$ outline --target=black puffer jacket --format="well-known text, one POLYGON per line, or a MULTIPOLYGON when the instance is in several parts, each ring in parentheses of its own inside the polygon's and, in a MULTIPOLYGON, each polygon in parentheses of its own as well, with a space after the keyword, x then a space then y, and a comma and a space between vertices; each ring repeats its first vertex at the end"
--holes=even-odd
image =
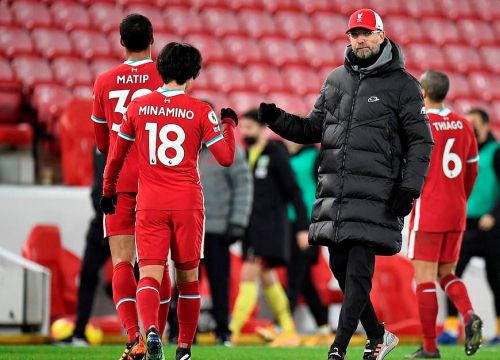
POLYGON ((398 46, 386 39, 379 57, 370 67, 360 69, 351 63, 352 55, 351 47, 347 46, 345 64, 332 72, 325 81, 313 110, 307 118, 301 118, 283 111, 275 122, 270 125, 271 129, 283 137, 298 143, 321 143, 319 177, 309 236, 310 243, 335 247, 357 243, 363 243, 373 247, 378 255, 391 255, 400 251, 403 219, 395 215, 391 208, 391 200, 398 188, 402 188, 419 197, 428 168, 433 142, 419 84, 416 79, 404 70, 402 53, 398 46))

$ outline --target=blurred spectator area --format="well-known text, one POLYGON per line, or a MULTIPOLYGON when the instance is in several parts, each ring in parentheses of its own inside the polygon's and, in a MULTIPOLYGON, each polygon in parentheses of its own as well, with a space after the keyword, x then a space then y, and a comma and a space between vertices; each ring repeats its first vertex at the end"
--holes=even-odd
POLYGON ((216 108, 230 106, 241 112, 256 106, 262 101, 273 101, 291 112, 306 114, 312 107, 324 79, 333 68, 342 64, 345 46, 348 42, 345 31, 349 14, 359 7, 370 7, 380 13, 384 21, 387 36, 402 46, 408 71, 418 78, 425 70, 431 68, 447 72, 452 80, 447 105, 461 113, 473 106, 482 106, 490 112, 495 129, 500 129, 500 39, 496 35, 500 30, 500 8, 498 0, 375 0, 355 1, 333 0, 34 0, 0 0, 0 149, 23 149, 31 146, 38 166, 46 154, 57 161, 61 159, 61 116, 73 97, 91 99, 93 81, 98 74, 123 61, 124 52, 119 41, 118 24, 125 15, 134 12, 145 14, 152 20, 155 32, 153 58, 169 40, 190 42, 201 50, 204 61, 204 69, 191 90, 192 95, 212 100, 216 108))

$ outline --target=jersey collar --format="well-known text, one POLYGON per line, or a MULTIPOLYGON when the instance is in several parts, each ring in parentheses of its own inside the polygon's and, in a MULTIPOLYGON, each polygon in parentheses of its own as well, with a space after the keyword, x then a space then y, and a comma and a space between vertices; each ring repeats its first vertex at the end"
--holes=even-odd
POLYGON ((129 65, 132 66, 137 66, 152 62, 154 61, 150 58, 144 58, 146 59, 136 60, 126 60, 123 64, 129 65))
POLYGON ((427 109, 426 113, 430 113, 438 115, 443 116, 443 117, 449 115, 451 112, 451 110, 447 108, 441 108, 439 109, 427 109))
POLYGON ((186 93, 182 90, 174 90, 168 89, 164 87, 159 87, 156 91, 165 96, 166 97, 170 97, 178 95, 184 94, 186 93))

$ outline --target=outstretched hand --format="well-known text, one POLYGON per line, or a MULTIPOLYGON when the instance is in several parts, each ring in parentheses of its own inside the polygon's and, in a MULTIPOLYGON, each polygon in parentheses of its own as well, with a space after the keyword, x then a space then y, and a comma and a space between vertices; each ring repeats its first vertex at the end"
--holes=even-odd
POLYGON ((258 111, 258 118, 260 122, 268 124, 272 124, 276 121, 280 114, 280 112, 276 105, 273 103, 261 103, 259 108, 258 111))

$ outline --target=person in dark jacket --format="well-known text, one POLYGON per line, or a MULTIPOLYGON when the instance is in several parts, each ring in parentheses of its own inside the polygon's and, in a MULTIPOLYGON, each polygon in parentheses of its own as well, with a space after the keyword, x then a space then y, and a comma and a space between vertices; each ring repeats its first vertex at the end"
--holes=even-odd
POLYGON ((376 255, 393 255, 401 250, 403 218, 410 213, 415 198, 419 197, 429 165, 433 143, 419 82, 404 70, 403 55, 399 47, 385 36, 381 17, 372 9, 361 9, 351 14, 347 32, 350 42, 346 50, 344 65, 332 71, 322 86, 320 94, 310 115, 304 118, 287 113, 272 104, 261 103, 259 110, 259 118, 280 136, 298 143, 321 143, 318 185, 309 234, 310 244, 329 246, 330 266, 344 293, 344 299, 335 340, 330 349, 328 360, 344 359, 348 343, 360 319, 368 337, 363 359, 382 359, 396 346, 398 339, 380 324, 369 298, 376 255))
POLYGON ((297 213, 298 242, 307 245, 307 230, 308 226, 307 213, 300 189, 294 179, 286 147, 282 142, 267 139, 265 124, 259 122, 256 109, 244 114, 240 122, 240 133, 248 149, 248 161, 253 177, 254 189, 253 204, 248 227, 242 246, 244 262, 241 272, 241 281, 238 296, 234 306, 230 327, 234 341, 238 342, 241 329, 249 317, 257 301, 258 290, 257 281, 260 278, 264 288, 265 297, 283 332, 272 344, 276 346, 285 345, 291 346, 301 344, 291 315, 287 297, 276 275, 275 267, 286 265, 290 255, 289 236, 290 228, 287 213, 287 204, 292 203, 297 213))

